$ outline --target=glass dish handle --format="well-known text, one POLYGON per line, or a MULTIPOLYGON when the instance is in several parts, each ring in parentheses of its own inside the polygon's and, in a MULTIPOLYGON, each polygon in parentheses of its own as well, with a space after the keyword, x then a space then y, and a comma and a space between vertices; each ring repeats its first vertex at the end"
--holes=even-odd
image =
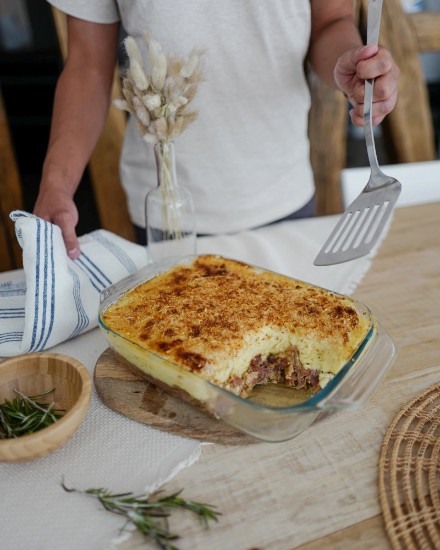
POLYGON ((357 367, 353 369, 339 385, 320 401, 317 408, 325 410, 357 409, 365 403, 394 362, 396 355, 396 349, 391 339, 384 329, 378 325, 376 340, 373 345, 368 348, 357 367))

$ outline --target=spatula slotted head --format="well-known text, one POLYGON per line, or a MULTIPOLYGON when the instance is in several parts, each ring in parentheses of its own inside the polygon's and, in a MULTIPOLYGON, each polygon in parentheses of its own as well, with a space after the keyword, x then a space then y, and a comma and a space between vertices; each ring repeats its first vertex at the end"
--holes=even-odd
POLYGON ((393 178, 390 182, 382 187, 371 190, 364 190, 347 208, 343 214, 314 261, 314 265, 320 266, 337 264, 361 257, 369 253, 377 242, 383 229, 391 214, 401 190, 401 184, 393 178))

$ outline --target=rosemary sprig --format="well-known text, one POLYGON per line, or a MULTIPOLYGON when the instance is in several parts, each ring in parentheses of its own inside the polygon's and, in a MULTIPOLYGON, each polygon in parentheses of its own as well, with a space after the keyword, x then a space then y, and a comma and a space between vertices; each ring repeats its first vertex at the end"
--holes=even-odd
POLYGON ((146 540, 153 540, 161 550, 178 550, 171 542, 177 540, 179 536, 170 532, 167 520, 173 509, 184 509, 189 510, 197 515, 207 529, 209 520, 218 521, 218 516, 222 514, 215 510, 215 506, 185 499, 179 496, 183 490, 159 498, 160 491, 149 495, 135 495, 131 493, 114 494, 103 488, 91 488, 83 491, 68 487, 62 482, 63 489, 68 492, 78 492, 96 498, 107 511, 123 517, 127 520, 121 530, 122 532, 130 522, 143 535, 146 540))
POLYGON ((15 438, 33 433, 51 425, 64 415, 62 412, 53 409, 54 403, 47 404, 39 403, 37 400, 53 392, 55 388, 52 388, 41 394, 34 396, 27 396, 16 389, 12 390, 17 394, 17 397, 11 400, 6 400, 0 407, 0 439, 4 439, 15 438))

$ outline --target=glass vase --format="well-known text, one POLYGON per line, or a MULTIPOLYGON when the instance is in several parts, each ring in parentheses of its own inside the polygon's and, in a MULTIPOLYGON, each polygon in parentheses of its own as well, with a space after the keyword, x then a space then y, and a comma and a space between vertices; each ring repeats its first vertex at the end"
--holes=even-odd
POLYGON ((194 206, 190 192, 177 184, 174 142, 158 142, 154 147, 157 170, 158 186, 147 193, 145 205, 147 241, 149 258, 151 263, 167 257, 178 257, 196 254, 196 239, 194 206))

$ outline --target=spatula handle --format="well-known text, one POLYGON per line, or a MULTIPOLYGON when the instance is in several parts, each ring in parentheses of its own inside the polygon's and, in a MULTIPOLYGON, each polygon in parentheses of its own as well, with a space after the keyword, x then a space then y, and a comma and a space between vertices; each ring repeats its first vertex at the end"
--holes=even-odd
MULTIPOLYGON (((377 159, 374 139, 372 119, 372 112, 374 79, 365 81, 364 112, 363 116, 364 120, 364 128, 368 157, 372 172, 381 173, 377 159)), ((378 44, 382 6, 382 0, 368 0, 367 30, 367 44, 378 44)))

